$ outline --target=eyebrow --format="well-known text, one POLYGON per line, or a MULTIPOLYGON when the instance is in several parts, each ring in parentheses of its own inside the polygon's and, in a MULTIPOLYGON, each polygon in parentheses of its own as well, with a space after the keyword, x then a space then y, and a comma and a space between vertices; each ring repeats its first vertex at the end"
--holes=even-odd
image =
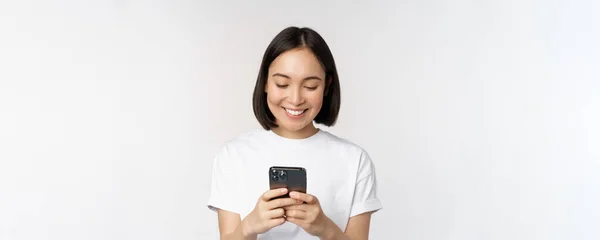
MULTIPOLYGON (((315 76, 309 76, 307 77, 306 77, 302 80, 323 80, 319 77, 315 76)), ((279 73, 275 73, 271 76, 273 77, 277 76, 289 79, 291 79, 290 77, 284 74, 279 73)))

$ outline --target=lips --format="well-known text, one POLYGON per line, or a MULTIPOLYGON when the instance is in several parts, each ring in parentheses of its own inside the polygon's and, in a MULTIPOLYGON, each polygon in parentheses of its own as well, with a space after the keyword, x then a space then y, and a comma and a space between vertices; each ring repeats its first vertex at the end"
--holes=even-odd
POLYGON ((297 110, 284 108, 287 113, 293 116, 298 116, 302 114, 307 110, 305 109, 299 109, 297 110))

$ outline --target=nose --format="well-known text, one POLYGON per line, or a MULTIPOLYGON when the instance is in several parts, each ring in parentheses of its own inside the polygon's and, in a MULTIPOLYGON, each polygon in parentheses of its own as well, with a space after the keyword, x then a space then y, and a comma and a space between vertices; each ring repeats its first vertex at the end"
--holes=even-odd
POLYGON ((298 106, 302 104, 303 102, 303 97, 300 88, 292 88, 290 91, 288 98, 288 101, 295 106, 298 106))

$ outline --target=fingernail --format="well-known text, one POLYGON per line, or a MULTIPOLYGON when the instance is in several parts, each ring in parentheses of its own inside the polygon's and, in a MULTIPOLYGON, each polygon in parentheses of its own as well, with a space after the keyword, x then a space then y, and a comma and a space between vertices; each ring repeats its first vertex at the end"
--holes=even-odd
POLYGON ((297 195, 296 192, 290 192, 290 196, 296 196, 297 195))
POLYGON ((281 192, 283 193, 287 191, 288 190, 284 188, 280 190, 282 191, 281 192))

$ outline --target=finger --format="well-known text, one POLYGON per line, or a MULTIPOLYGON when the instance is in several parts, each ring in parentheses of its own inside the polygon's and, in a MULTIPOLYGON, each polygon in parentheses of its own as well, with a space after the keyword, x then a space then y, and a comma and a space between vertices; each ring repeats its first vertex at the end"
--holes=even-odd
POLYGON ((299 210, 286 210, 285 212, 285 216, 289 218, 290 217, 294 218, 295 219, 306 219, 307 215, 307 212, 299 210))
POLYGON ((284 223, 285 223, 286 219, 282 217, 279 218, 277 218, 269 220, 267 226, 268 224, 269 228, 271 228, 281 225, 284 223))
POLYGON ((268 201, 275 197, 282 196, 286 194, 288 190, 285 188, 278 188, 280 189, 275 189, 267 191, 261 196, 261 200, 266 201, 268 201))
POLYGON ((273 219, 283 217, 285 213, 285 210, 282 208, 278 208, 276 209, 270 210, 266 212, 264 216, 268 219, 273 219))
POLYGON ((282 207, 286 210, 295 210, 308 211, 309 209, 309 205, 303 204, 297 204, 299 205, 294 205, 282 207))
POLYGON ((288 198, 278 198, 280 199, 275 199, 268 202, 267 208, 270 210, 271 209, 280 208, 293 205, 298 204, 298 202, 296 199, 288 198))
POLYGON ((286 220, 287 221, 299 226, 304 229, 308 228, 307 227, 304 221, 300 219, 292 217, 287 217, 286 220))
POLYGON ((318 201, 317 198, 312 195, 294 191, 293 191, 290 193, 290 197, 294 199, 301 200, 309 204, 313 204, 317 202, 318 201))

